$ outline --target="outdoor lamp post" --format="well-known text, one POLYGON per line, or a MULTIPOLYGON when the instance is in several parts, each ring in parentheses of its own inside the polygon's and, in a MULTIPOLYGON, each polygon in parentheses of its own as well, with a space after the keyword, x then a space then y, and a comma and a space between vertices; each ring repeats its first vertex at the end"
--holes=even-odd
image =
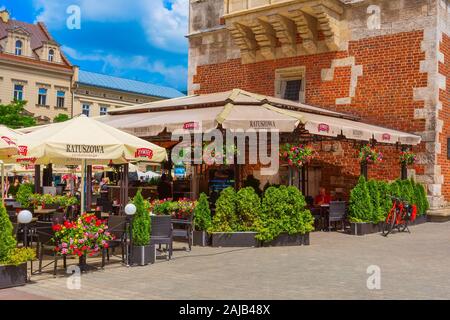
POLYGON ((127 253, 126 257, 127 261, 127 264, 128 268, 131 264, 132 250, 132 218, 135 214, 137 210, 136 206, 132 203, 130 203, 125 206, 124 210, 127 216, 127 224, 126 228, 127 232, 127 253))
POLYGON ((23 224, 24 226, 24 230, 23 228, 24 234, 24 246, 27 247, 28 247, 28 225, 32 220, 33 217, 31 212, 27 210, 23 210, 21 211, 20 211, 17 218, 19 224, 23 224))

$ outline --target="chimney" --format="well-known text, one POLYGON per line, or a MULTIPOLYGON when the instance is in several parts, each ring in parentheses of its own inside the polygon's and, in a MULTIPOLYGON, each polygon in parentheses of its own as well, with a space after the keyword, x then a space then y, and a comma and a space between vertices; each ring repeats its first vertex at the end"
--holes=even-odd
POLYGON ((10 16, 9 12, 5 9, 5 10, 0 11, 0 20, 4 23, 8 23, 9 19, 10 21, 10 16))

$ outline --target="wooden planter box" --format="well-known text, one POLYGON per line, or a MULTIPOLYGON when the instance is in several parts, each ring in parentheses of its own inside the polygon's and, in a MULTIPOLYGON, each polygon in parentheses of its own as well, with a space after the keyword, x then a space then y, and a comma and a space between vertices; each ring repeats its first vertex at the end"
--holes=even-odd
POLYGON ((193 231, 193 245, 196 246, 205 247, 210 245, 211 243, 211 236, 205 231, 193 231))
POLYGON ((133 246, 132 257, 132 263, 133 265, 144 266, 155 263, 156 257, 156 250, 155 245, 150 245, 146 246, 133 246))
POLYGON ((382 232, 383 226, 383 222, 377 224, 369 223, 350 223, 351 228, 350 229, 350 233, 353 235, 364 236, 362 235, 372 234, 380 232, 382 232))
POLYGON ((25 285, 27 281, 27 263, 24 263, 18 266, 0 266, 0 289, 21 286, 25 285))
POLYGON ((260 247, 260 242, 255 238, 257 234, 256 232, 235 232, 231 233, 212 233, 212 246, 215 247, 260 247))
POLYGON ((277 246, 294 246, 309 245, 310 243, 310 234, 302 234, 290 235, 286 233, 281 233, 278 237, 271 241, 265 242, 263 244, 264 247, 277 246))

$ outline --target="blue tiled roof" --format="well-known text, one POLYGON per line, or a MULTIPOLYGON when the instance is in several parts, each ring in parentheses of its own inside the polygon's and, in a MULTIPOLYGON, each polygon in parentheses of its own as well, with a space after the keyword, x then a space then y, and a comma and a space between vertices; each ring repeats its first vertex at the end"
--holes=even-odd
POLYGON ((79 70, 79 79, 78 83, 81 84, 104 88, 151 96, 163 98, 175 98, 185 96, 183 93, 173 88, 163 86, 155 85, 149 83, 116 77, 79 70))

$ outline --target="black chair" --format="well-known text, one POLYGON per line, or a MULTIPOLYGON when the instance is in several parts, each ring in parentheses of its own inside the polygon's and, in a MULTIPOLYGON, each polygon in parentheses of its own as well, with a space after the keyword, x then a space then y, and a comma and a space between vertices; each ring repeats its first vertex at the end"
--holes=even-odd
POLYGON ((332 229, 331 228, 331 224, 334 223, 336 227, 336 222, 341 222, 342 227, 345 231, 346 208, 346 203, 343 201, 333 201, 331 202, 330 203, 329 211, 328 226, 328 230, 332 229))
MULTIPOLYGON (((53 225, 52 222, 47 222, 37 221, 35 229, 35 237, 37 241, 37 250, 39 261, 39 265, 38 272, 42 273, 42 269, 54 263, 53 275, 56 276, 57 270, 58 260, 60 257, 55 250, 55 243, 53 242, 54 232, 52 228, 53 225), (44 266, 42 266, 43 263, 44 251, 47 251, 49 256, 50 254, 53 258, 53 261, 44 266)), ((62 256, 64 269, 66 270, 67 266, 66 259, 66 255, 62 256)))
POLYGON ((112 249, 112 254, 114 255, 115 248, 121 246, 121 254, 122 262, 125 262, 124 252, 125 250, 125 239, 127 220, 127 216, 111 216, 108 220, 108 230, 114 238, 114 240, 108 241, 108 248, 105 248, 102 253, 102 269, 105 265, 105 256, 109 263, 110 257, 109 250, 112 249))
POLYGON ((55 212, 55 213, 51 215, 51 221, 53 225, 59 224, 63 224, 66 219, 65 214, 64 212, 55 212))
POLYGON ((162 245, 166 245, 166 250, 168 250, 168 254, 167 258, 169 261, 172 257, 173 249, 173 230, 172 225, 171 216, 151 216, 151 238, 150 245, 159 245, 160 249, 162 245))
POLYGON ((192 216, 187 219, 172 219, 173 233, 173 238, 175 238, 178 242, 178 240, 187 241, 189 250, 190 251, 192 250, 193 240, 193 216, 192 216))

